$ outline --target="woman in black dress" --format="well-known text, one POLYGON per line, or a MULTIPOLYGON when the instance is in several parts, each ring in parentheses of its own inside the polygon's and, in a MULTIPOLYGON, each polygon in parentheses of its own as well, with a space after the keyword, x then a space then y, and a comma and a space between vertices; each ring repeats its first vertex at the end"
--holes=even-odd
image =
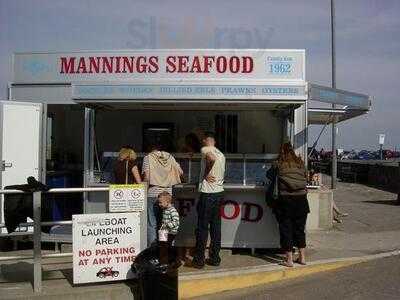
POLYGON ((293 262, 301 264, 306 264, 305 255, 306 240, 305 231, 307 216, 310 211, 307 199, 307 180, 305 166, 303 161, 300 157, 296 155, 290 143, 284 143, 281 147, 278 159, 276 164, 277 172, 277 176, 278 198, 275 203, 274 210, 279 226, 281 247, 286 255, 284 266, 293 267, 293 262), (293 261, 293 247, 299 248, 299 256, 297 260, 293 261))

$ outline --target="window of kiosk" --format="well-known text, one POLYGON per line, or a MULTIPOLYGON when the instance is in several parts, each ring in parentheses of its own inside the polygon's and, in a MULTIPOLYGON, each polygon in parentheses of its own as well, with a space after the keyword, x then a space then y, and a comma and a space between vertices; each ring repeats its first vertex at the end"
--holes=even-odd
POLYGON ((227 154, 226 157, 226 162, 225 169, 226 167, 225 176, 225 183, 228 184, 243 184, 244 182, 244 164, 243 155, 239 154, 227 154))
POLYGON ((93 168, 92 175, 89 181, 93 184, 106 184, 114 182, 113 172, 120 148, 126 146, 132 147, 138 155, 136 163, 141 170, 143 157, 151 144, 163 144, 169 152, 173 154, 184 172, 184 184, 195 184, 199 183, 200 163, 201 133, 207 130, 215 131, 217 142, 222 142, 218 147, 223 151, 226 157, 226 165, 225 184, 232 185, 265 185, 265 173, 270 166, 273 158, 270 154, 263 154, 267 149, 276 153, 282 136, 277 136, 281 120, 275 118, 271 112, 221 112, 199 111, 138 111, 123 109, 119 110, 96 110, 95 115, 94 140, 92 162, 93 168), (261 130, 255 130, 261 126, 271 128, 271 135, 261 130))
POLYGON ((266 177, 266 173, 272 165, 273 159, 276 157, 272 155, 252 154, 245 155, 246 183, 248 185, 255 185, 259 186, 268 184, 266 177))

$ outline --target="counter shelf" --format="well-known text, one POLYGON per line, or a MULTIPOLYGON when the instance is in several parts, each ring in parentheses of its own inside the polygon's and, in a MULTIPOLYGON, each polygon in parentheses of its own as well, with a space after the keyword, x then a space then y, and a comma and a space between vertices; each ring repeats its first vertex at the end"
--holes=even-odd
MULTIPOLYGON (((228 189, 263 187, 268 184, 265 174, 277 157, 277 154, 226 154, 226 163, 225 186, 228 189)), ((184 173, 184 180, 183 184, 177 186, 177 188, 191 188, 197 186, 199 178, 201 154, 179 153, 172 154, 181 166, 184 173)), ((90 185, 106 185, 113 182, 113 168, 119 152, 104 152, 100 160, 100 170, 95 170, 90 173, 90 185)), ((142 161, 145 154, 138 153, 137 163, 141 170, 142 161)))

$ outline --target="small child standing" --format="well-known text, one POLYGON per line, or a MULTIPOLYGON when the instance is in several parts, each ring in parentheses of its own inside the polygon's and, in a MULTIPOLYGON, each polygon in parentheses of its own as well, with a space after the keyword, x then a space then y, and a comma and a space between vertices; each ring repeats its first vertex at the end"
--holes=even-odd
POLYGON ((179 226, 179 215, 172 203, 172 195, 165 191, 158 195, 158 202, 159 206, 162 210, 162 217, 161 226, 159 232, 160 258, 160 263, 166 263, 170 261, 169 253, 173 255, 171 256, 175 256, 174 261, 176 258, 176 252, 172 244, 178 232, 179 226), (164 235, 167 234, 167 236, 164 235))

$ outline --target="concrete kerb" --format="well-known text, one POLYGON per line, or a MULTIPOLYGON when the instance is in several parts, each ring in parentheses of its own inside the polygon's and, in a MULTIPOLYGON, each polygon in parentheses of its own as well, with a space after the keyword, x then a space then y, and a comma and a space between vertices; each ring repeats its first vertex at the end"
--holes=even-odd
MULTIPOLYGON (((298 266, 291 268, 271 264, 251 267, 245 267, 230 269, 215 269, 204 271, 199 271, 180 273, 179 278, 178 291, 180 299, 185 299, 223 292, 225 291, 251 287, 305 276, 337 269, 375 259, 393 256, 400 255, 400 250, 372 255, 333 259, 327 259, 310 262, 307 266, 298 266)), ((83 299, 87 300, 92 299, 132 299, 136 297, 136 293, 132 293, 131 287, 129 287, 124 283, 107 284, 75 288, 68 286, 62 278, 52 276, 52 279, 62 279, 60 280, 52 280, 50 285, 45 283, 43 293, 34 295, 30 291, 27 295, 27 290, 22 285, 18 291, 0 292, 0 299, 56 299, 83 299)), ((14 289, 17 287, 13 286, 8 288, 14 289)))
POLYGON ((185 299, 218 293, 230 290, 252 287, 255 286, 317 273, 329 271, 375 259, 393 256, 400 255, 400 250, 388 252, 372 255, 335 259, 329 259, 314 261, 305 266, 296 266, 293 268, 288 268, 283 266, 271 265, 219 270, 213 270, 213 272, 194 272, 186 273, 179 277, 179 299, 185 299))

